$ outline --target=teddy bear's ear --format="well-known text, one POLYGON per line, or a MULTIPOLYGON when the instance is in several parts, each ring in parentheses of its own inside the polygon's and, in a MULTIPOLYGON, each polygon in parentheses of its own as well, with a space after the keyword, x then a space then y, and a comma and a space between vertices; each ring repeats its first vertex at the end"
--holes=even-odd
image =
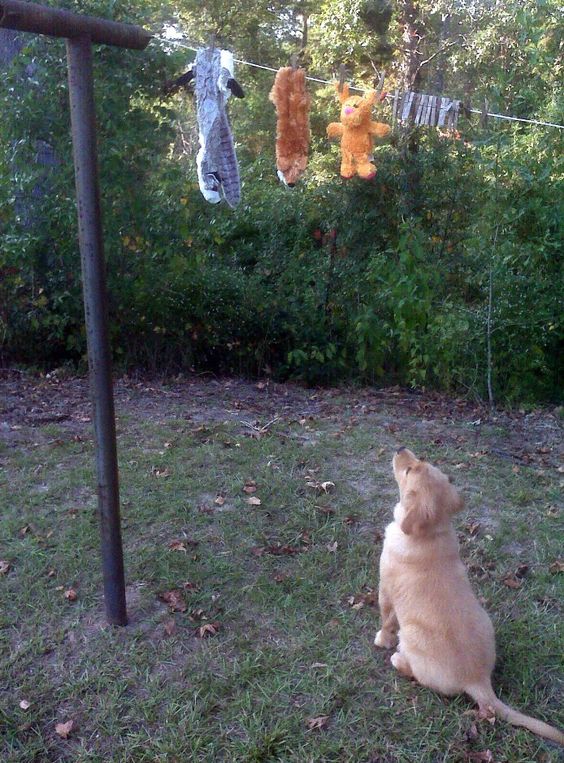
POLYGON ((341 88, 340 83, 336 83, 335 88, 337 92, 338 97, 341 103, 344 103, 348 99, 349 95, 349 88, 348 83, 344 83, 341 88))

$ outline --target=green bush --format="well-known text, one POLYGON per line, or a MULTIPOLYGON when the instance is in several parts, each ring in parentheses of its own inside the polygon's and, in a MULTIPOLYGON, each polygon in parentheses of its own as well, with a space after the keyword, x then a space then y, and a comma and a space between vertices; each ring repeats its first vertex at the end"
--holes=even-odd
MULTIPOLYGON (((166 56, 155 46, 143 54, 143 67, 137 54, 101 48, 96 54, 96 84, 112 348, 118 368, 173 372, 185 369, 302 379, 311 385, 352 381, 445 389, 486 397, 488 366, 488 316, 492 360, 490 372, 497 401, 558 400, 562 335, 560 312, 562 217, 562 162, 558 135, 532 127, 504 127, 491 138, 466 124, 466 141, 441 138, 432 131, 420 131, 418 152, 410 156, 395 142, 376 148, 377 178, 372 182, 340 180, 338 147, 326 144, 325 123, 335 117, 336 105, 330 89, 318 90, 309 169, 297 188, 288 192, 276 179, 273 154, 274 112, 265 110, 264 73, 252 74, 247 101, 232 104, 233 125, 239 143, 244 199, 236 211, 205 204, 198 190, 194 169, 195 119, 190 99, 162 101, 161 84, 185 67, 182 55, 166 56), (192 153, 177 150, 178 120, 192 153)), ((59 42, 35 41, 25 48, 5 78, 0 98, 0 352, 3 361, 49 366, 67 362, 84 365, 85 345, 63 48, 59 42), (60 161, 47 173, 34 162, 38 140, 49 140, 60 161), (27 66, 36 59, 42 62, 36 81, 21 83, 27 66), (31 198, 36 225, 27 224, 20 211, 31 198)))

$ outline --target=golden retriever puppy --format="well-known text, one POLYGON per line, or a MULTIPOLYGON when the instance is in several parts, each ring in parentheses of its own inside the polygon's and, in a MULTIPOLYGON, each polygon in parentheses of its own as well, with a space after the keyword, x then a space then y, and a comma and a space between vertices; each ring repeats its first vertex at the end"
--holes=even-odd
POLYGON ((507 706, 495 696, 491 683, 491 674, 495 661, 495 640, 493 627, 488 615, 477 600, 460 557, 457 538, 450 518, 463 508, 463 500, 448 478, 438 468, 418 459, 410 450, 401 447, 393 458, 394 475, 399 487, 400 499, 394 510, 394 521, 387 526, 380 564, 379 604, 383 623, 375 638, 375 646, 386 648, 397 647, 390 661, 399 672, 440 693, 451 695, 465 692, 476 701, 482 713, 494 713, 511 724, 523 727, 564 746, 564 734, 545 723, 527 716, 507 706))

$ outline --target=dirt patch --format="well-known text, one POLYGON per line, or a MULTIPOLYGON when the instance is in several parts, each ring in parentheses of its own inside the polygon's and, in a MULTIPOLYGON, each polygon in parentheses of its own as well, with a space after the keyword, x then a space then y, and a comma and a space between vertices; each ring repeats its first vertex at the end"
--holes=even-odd
MULTIPOLYGON (((317 434, 309 428, 317 420, 332 422, 337 430, 354 427, 360 418, 369 417, 374 429, 393 447, 416 439, 453 452, 475 447, 476 457, 503 459, 521 467, 563 469, 564 455, 561 418, 557 409, 540 409, 533 411, 490 411, 481 404, 436 393, 418 394, 399 389, 307 389, 296 384, 256 383, 240 379, 215 379, 192 377, 184 379, 139 381, 124 376, 114 382, 117 419, 122 415, 160 420, 181 419, 195 427, 227 422, 239 422, 242 436, 260 436, 260 430, 275 425, 291 425, 285 436, 299 437, 307 444, 315 444, 317 434)), ((0 379, 0 441, 7 447, 33 447, 34 442, 70 438, 87 441, 92 438, 91 406, 87 379, 79 377, 35 376, 4 370, 0 379), (53 436, 46 424, 51 424, 58 434, 53 436)))

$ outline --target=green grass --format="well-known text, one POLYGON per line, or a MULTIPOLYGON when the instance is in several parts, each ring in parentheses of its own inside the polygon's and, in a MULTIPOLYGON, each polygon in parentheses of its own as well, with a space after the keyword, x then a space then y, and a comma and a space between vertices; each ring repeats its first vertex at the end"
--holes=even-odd
POLYGON ((66 423, 20 428, 16 447, 8 438, 0 451, 4 469, 0 557, 10 562, 11 570, 0 578, 0 759, 6 763, 65 761, 158 763, 194 761, 399 763, 472 760, 471 753, 490 749, 496 762, 558 761, 558 750, 532 735, 499 722, 476 724, 468 698, 445 699, 396 675, 388 654, 371 646, 379 619, 376 606, 351 607, 348 599, 377 589, 378 535, 390 519, 396 492, 389 463, 395 446, 406 443, 453 474, 468 500, 459 522, 462 554, 496 627, 499 659, 494 686, 505 701, 555 725, 564 725, 558 689, 563 649, 558 602, 562 576, 550 573, 549 566, 561 553, 561 518, 547 510, 557 502, 561 476, 555 468, 515 467, 509 459, 474 455, 489 444, 487 431, 479 444, 464 419, 433 422, 431 429, 451 438, 436 445, 416 415, 391 404, 357 416, 352 396, 333 397, 331 412, 309 419, 299 408, 303 398, 258 440, 241 421, 255 418, 218 400, 199 403, 197 424, 185 418, 187 400, 161 399, 155 408, 134 408, 143 395, 117 405, 123 527, 130 626, 119 629, 104 625, 92 444, 86 423, 78 440, 66 423), (186 612, 171 613, 158 594, 185 585, 186 612), (523 563, 530 565, 519 589, 509 589, 501 580, 523 563), (256 482, 260 506, 249 505, 243 487, 248 479, 256 482), (321 494, 305 484, 312 479, 335 482, 335 491, 321 494), (300 553, 273 555, 256 551, 277 544, 298 548, 300 553), (67 741, 55 734, 55 724, 73 719, 75 725, 67 741), (216 636, 199 639, 197 630, 204 623, 220 623, 216 636), (309 730, 308 719, 328 716, 323 729, 309 730), (174 540, 185 540, 186 553, 168 548, 174 540), (64 592, 73 587, 78 600, 65 600, 64 592), (466 527, 476 521, 481 525, 473 535, 466 527), (22 699, 32 703, 26 711, 18 706, 22 699))

